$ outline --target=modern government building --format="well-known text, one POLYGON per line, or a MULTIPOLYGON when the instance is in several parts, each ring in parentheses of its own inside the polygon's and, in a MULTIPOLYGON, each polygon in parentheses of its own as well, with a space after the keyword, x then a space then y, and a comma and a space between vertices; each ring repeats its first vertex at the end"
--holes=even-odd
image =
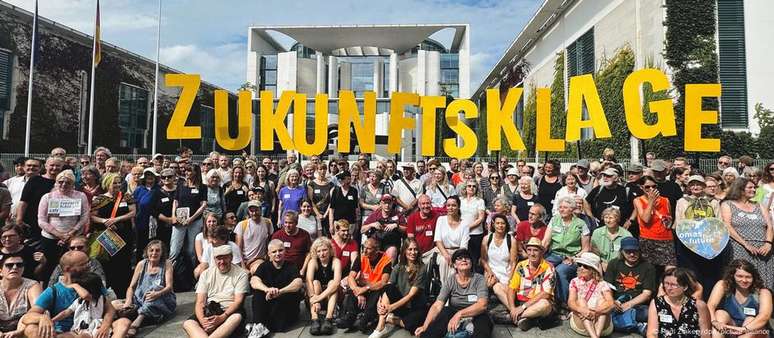
MULTIPOLYGON (((376 136, 377 154, 386 155, 387 122, 389 113, 389 99, 392 92, 409 92, 421 95, 439 95, 456 98, 470 98, 470 76, 469 63, 470 49, 469 26, 464 24, 440 25, 421 25, 295 26, 262 26, 249 28, 247 58, 247 81, 261 90, 274 91, 275 97, 284 90, 307 94, 307 133, 313 136, 314 95, 324 93, 329 95, 329 151, 335 151, 338 120, 338 90, 349 90, 354 92, 361 114, 364 91, 375 91, 377 99, 376 136), (444 44, 432 38, 437 35, 449 37, 450 43, 444 44), (291 45, 288 49, 278 39, 289 40, 291 45)), ((401 157, 406 159, 418 156, 421 145, 421 112, 411 108, 406 114, 416 118, 417 124, 414 131, 404 131, 401 157)), ((293 134, 292 113, 288 118, 288 128, 293 134)), ((257 148, 254 138, 253 149, 257 148)))
MULTIPOLYGON (((525 86, 524 98, 533 87, 550 87, 554 77, 554 65, 558 53, 565 53, 564 70, 565 92, 569 77, 597 72, 605 60, 613 56, 617 50, 627 46, 633 51, 635 58, 634 70, 655 66, 665 70, 670 79, 672 74, 664 59, 666 32, 665 23, 667 0, 545 0, 523 29, 513 40, 508 48, 471 96, 483 107, 485 103, 485 89, 490 88, 525 86), (526 73, 515 78, 512 70, 521 64, 528 64, 526 73)), ((758 132, 760 128, 754 117, 756 104, 760 103, 769 108, 774 108, 774 93, 770 84, 774 76, 774 68, 771 63, 774 58, 774 48, 770 42, 774 34, 774 3, 769 0, 716 0, 717 27, 715 36, 718 56, 719 79, 722 84, 722 93, 720 101, 720 125, 726 130, 758 132)), ((521 124, 523 106, 519 108, 514 119, 521 124)))

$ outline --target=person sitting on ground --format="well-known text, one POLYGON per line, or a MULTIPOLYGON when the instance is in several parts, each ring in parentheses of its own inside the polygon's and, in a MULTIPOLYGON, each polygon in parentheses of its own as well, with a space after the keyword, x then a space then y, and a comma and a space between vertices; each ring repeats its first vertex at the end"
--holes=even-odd
POLYGON ((383 251, 394 260, 397 258, 397 250, 400 245, 400 240, 406 230, 406 221, 404 216, 399 212, 395 206, 393 195, 385 194, 380 198, 380 209, 371 213, 367 219, 363 221, 361 232, 364 236, 371 237, 375 236, 379 238, 383 251))
MULTIPOLYGON (((696 337, 707 338, 711 337, 710 313, 706 304, 700 299, 692 297, 696 292, 693 288, 695 284, 695 280, 685 268, 670 268, 665 270, 662 280, 664 288, 664 295, 660 295, 652 300, 649 305, 647 335, 648 338, 663 337, 696 337)), ((697 294, 701 297, 701 291, 697 294)))
POLYGON ((492 323, 486 312, 488 301, 488 290, 483 275, 474 272, 470 253, 466 248, 455 251, 451 259, 454 264, 455 273, 448 277, 448 281, 444 283, 436 300, 431 307, 423 325, 413 331, 415 335, 424 338, 438 338, 443 337, 448 333, 456 333, 464 330, 471 334, 471 337, 478 338, 491 337, 492 323))
POLYGON ((622 240, 629 237, 633 237, 631 233, 625 228, 620 226, 621 217, 621 213, 619 209, 614 207, 610 207, 602 211, 602 219, 605 225, 594 230, 591 236, 591 250, 600 256, 602 262, 602 266, 605 270, 609 261, 618 256, 622 240))
MULTIPOLYGON (((22 317, 21 321, 24 326, 24 336, 30 338, 46 338, 51 337, 56 333, 70 332, 74 320, 71 316, 53 323, 49 313, 57 314, 68 308, 79 296, 73 287, 75 277, 88 271, 88 255, 80 251, 71 250, 64 253, 60 259, 63 275, 59 282, 47 288, 40 296, 27 314, 22 317)), ((108 338, 115 311, 111 304, 107 304, 101 325, 95 334, 94 338, 108 338)), ((106 293, 103 287, 102 294, 106 293)))
POLYGON ((18 324, 23 315, 28 312, 42 292, 40 284, 34 280, 23 277, 26 264, 22 256, 3 254, 0 260, 0 304, 6 305, 0 308, 0 332, 4 333, 3 337, 21 337, 24 332, 23 328, 18 324))
POLYGON ((232 255, 232 263, 241 266, 242 264, 242 257, 238 246, 233 242, 229 241, 229 230, 222 225, 218 225, 213 229, 208 242, 205 243, 202 255, 202 262, 194 272, 195 276, 197 277, 210 266, 215 266, 215 258, 213 255, 213 248, 223 246, 230 248, 232 255))
POLYGON ((514 235, 518 254, 521 259, 526 259, 527 255, 525 245, 531 238, 536 237, 542 241, 545 237, 547 226, 545 222, 546 212, 545 208, 538 203, 530 207, 527 219, 519 222, 514 231, 514 235))
POLYGON ((220 246, 213 249, 216 265, 209 267, 201 274, 196 289, 195 313, 183 323, 183 327, 189 337, 199 338, 204 337, 226 337, 240 332, 243 327, 242 323, 245 315, 243 308, 244 297, 249 291, 248 273, 237 265, 232 263, 232 250, 227 246, 220 246))
MULTIPOLYGON (((79 251, 88 254, 90 249, 88 245, 87 237, 81 235, 77 235, 70 238, 70 240, 66 242, 66 248, 70 251, 79 251)), ((104 284, 106 281, 106 276, 102 264, 97 259, 89 258, 87 271, 95 273, 100 276, 104 284)), ((60 281, 60 279, 63 275, 62 265, 57 265, 50 277, 48 281, 48 285, 53 285, 60 281)))
POLYGON ((354 264, 347 277, 348 287, 343 306, 347 311, 339 318, 338 327, 348 331, 359 330, 363 333, 368 333, 376 326, 377 314, 377 305, 392 271, 391 258, 379 250, 379 241, 375 236, 367 239, 364 245, 363 255, 354 264))
POLYGON ((78 297, 70 304, 68 308, 60 312, 50 320, 55 323, 66 318, 73 317, 73 324, 70 332, 77 337, 82 338, 89 338, 105 335, 100 330, 102 324, 104 313, 114 310, 107 300, 104 285, 99 276, 90 272, 85 272, 74 277, 72 286, 78 297))
POLYGON ((0 229, 0 254, 3 256, 18 256, 22 258, 25 265, 23 271, 23 277, 30 279, 41 279, 43 271, 46 265, 45 256, 42 252, 38 251, 31 246, 25 243, 24 236, 25 232, 23 227, 10 221, 0 229))
POLYGON ((120 337, 124 335, 131 338, 143 324, 154 324, 162 322, 172 316, 176 309, 176 296, 173 290, 173 265, 167 258, 164 248, 164 243, 159 240, 152 240, 146 247, 143 253, 144 258, 135 266, 134 273, 124 300, 117 300, 112 303, 121 315, 122 311, 136 309, 137 318, 132 321, 128 318, 117 319, 113 324, 114 336, 120 337))
POLYGON ((590 252, 590 231, 586 223, 577 217, 574 213, 577 203, 573 197, 567 196, 559 200, 559 214, 552 218, 542 242, 544 247, 549 251, 545 255, 545 259, 555 267, 557 282, 554 295, 559 306, 564 306, 568 304, 569 286, 570 280, 575 277, 577 268, 572 258, 583 252, 590 252))
POLYGON ((251 287, 256 290, 252 301, 253 323, 262 325, 272 332, 286 332, 299 318, 299 303, 303 297, 303 281, 299 274, 298 266, 285 258, 285 246, 281 240, 273 239, 268 245, 268 260, 260 265, 250 280, 251 287))
POLYGON ((507 216, 503 214, 496 214, 493 216, 492 227, 489 234, 481 240, 480 263, 484 271, 484 276, 487 282, 487 287, 491 289, 501 303, 507 306, 508 285, 513 269, 517 262, 517 248, 513 243, 507 216))
POLYGON ((709 312, 713 329, 713 337, 719 338, 728 335, 744 337, 767 337, 770 330, 768 322, 772 314, 772 293, 764 286, 760 275, 756 268, 747 261, 738 259, 731 262, 726 270, 724 278, 716 283, 707 302, 709 312))
POLYGON ((568 306, 571 311, 570 322, 571 329, 581 335, 595 338, 610 335, 613 329, 610 312, 614 307, 614 302, 609 284, 602 277, 601 259, 595 254, 590 252, 584 252, 575 260, 578 267, 578 276, 570 282, 570 294, 568 300, 568 306))
POLYGON ((608 262, 604 277, 607 282, 613 286, 614 309, 612 315, 614 330, 627 333, 636 331, 644 335, 647 324, 648 306, 649 301, 656 291, 656 275, 654 266, 641 258, 639 242, 635 237, 628 237, 621 240, 619 257, 615 258, 608 262))
POLYGON ((274 229, 269 218, 262 217, 261 204, 258 201, 252 200, 248 202, 248 209, 249 218, 239 222, 235 229, 236 237, 236 243, 240 250, 242 257, 243 268, 253 273, 258 266, 265 261, 267 251, 266 244, 274 229))
POLYGON ((527 331, 537 323, 541 328, 547 326, 545 320, 553 313, 553 293, 556 280, 554 267, 544 259, 545 248, 539 238, 533 236, 525 245, 526 259, 518 263, 514 269, 509 285, 507 305, 511 319, 522 331, 527 331))
POLYGON ((332 334, 334 329, 332 322, 337 302, 337 296, 342 277, 342 269, 340 259, 335 257, 332 241, 325 237, 320 237, 313 242, 310 253, 311 259, 308 264, 306 275, 306 279, 312 323, 309 331, 313 335, 323 334, 328 335, 332 334), (320 317, 323 311, 325 315, 324 320, 320 317))
MULTIPOLYGON (((350 224, 347 220, 342 219, 334 222, 334 229, 336 230, 332 237, 332 244, 335 252, 335 256, 341 261, 342 272, 342 276, 347 276, 354 262, 358 260, 358 245, 352 237, 352 231, 355 226, 350 224)), ((346 278, 342 277, 342 286, 346 285, 346 278)))
POLYGON ((376 328, 368 338, 381 338, 386 333, 385 326, 387 322, 404 328, 410 332, 414 332, 423 322, 428 310, 424 293, 427 276, 427 270, 422 261, 419 245, 415 239, 409 238, 403 242, 399 263, 391 273, 389 282, 377 306, 377 312, 379 316, 379 321, 376 328))

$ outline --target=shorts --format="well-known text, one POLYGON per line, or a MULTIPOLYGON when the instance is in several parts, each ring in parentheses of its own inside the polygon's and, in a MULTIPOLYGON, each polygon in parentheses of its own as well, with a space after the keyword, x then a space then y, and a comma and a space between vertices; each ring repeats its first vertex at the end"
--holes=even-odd
MULTIPOLYGON (((578 327, 574 318, 575 314, 571 312, 571 316, 569 321, 570 327, 573 331, 580 335, 585 336, 590 336, 584 326, 578 327)), ((609 314, 607 317, 607 322, 601 336, 607 336, 612 334, 614 328, 612 323, 612 319, 609 314)))
POLYGON ((654 265, 663 266, 671 265, 676 266, 677 264, 674 244, 672 240, 653 240, 644 238, 640 238, 640 251, 644 260, 654 265))

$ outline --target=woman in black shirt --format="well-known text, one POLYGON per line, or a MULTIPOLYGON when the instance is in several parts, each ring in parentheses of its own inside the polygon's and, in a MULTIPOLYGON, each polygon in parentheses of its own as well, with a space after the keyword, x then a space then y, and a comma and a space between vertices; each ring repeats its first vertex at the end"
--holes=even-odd
POLYGON ((236 213, 241 203, 248 201, 247 190, 248 192, 247 185, 244 181, 245 171, 243 167, 234 167, 232 170, 231 179, 232 180, 225 185, 224 200, 225 198, 225 213, 232 212, 236 213))
POLYGON ((195 245, 195 236, 202 231, 203 222, 201 216, 207 205, 207 187, 201 184, 201 172, 198 165, 190 164, 185 165, 185 183, 178 186, 173 202, 172 211, 172 224, 174 224, 170 241, 170 260, 174 262, 180 258, 181 251, 185 249, 186 257, 192 266, 197 266, 197 260, 194 249, 195 245))
POLYGON ((173 168, 162 169, 160 176, 160 181, 161 185, 156 194, 153 203, 153 216, 156 221, 155 232, 151 226, 151 239, 158 239, 162 241, 168 246, 170 242, 173 225, 172 212, 172 208, 177 188, 176 174, 173 168))

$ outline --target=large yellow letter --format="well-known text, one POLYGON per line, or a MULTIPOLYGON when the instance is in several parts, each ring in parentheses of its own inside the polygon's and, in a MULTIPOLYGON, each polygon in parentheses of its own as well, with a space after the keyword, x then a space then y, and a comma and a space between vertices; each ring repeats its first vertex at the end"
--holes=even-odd
POLYGON ((170 118, 167 130, 167 139, 197 139, 201 138, 201 126, 187 126, 185 125, 194 101, 197 95, 200 85, 200 75, 196 74, 165 74, 165 84, 169 87, 182 87, 181 92, 174 110, 170 118))
POLYGON ((662 71, 655 69, 643 69, 634 72, 627 77, 624 83, 623 90, 624 105, 626 120, 630 133, 635 137, 639 139, 652 139, 660 134, 663 136, 672 136, 676 135, 676 128, 674 110, 672 100, 668 99, 653 101, 648 103, 649 111, 657 115, 657 122, 653 125, 649 125, 644 121, 642 107, 640 101, 640 88, 644 82, 650 83, 653 92, 663 91, 669 89, 670 85, 669 81, 666 76, 662 71))
POLYGON ((721 93, 721 84, 687 84, 685 88, 685 124, 684 147, 686 151, 716 152, 720 152, 720 139, 701 138, 701 127, 705 124, 718 124, 718 111, 706 111, 702 110, 702 101, 704 97, 720 97, 721 93))
POLYGON ((214 119, 215 135, 216 141, 221 147, 227 150, 240 150, 248 146, 252 137, 252 100, 250 91, 239 91, 238 96, 238 133, 236 138, 231 138, 229 132, 228 101, 228 92, 225 90, 215 90, 215 115, 214 119))
POLYGON ((291 103, 293 102, 295 93, 294 91, 283 91, 279 100, 276 111, 273 108, 273 99, 271 91, 261 91, 261 97, 260 102, 261 110, 260 118, 261 124, 260 128, 261 132, 261 143, 260 147, 262 151, 269 151, 274 150, 274 142, 273 138, 275 131, 279 140, 283 150, 293 149, 293 143, 290 137, 289 132, 285 123, 291 103))
POLYGON ((339 114, 338 137, 338 151, 342 153, 350 153, 350 124, 354 129, 361 153, 375 153, 375 127, 376 105, 376 96, 374 92, 370 91, 364 93, 364 118, 362 124, 353 91, 343 90, 339 92, 339 114))
POLYGON ((420 105, 422 113, 422 137, 421 152, 423 156, 435 156, 436 120, 436 113, 437 109, 445 107, 446 103, 446 97, 440 96, 422 96, 420 99, 420 105))
POLYGON ((562 139, 551 139, 551 93, 549 88, 538 88, 536 95, 536 104, 537 108, 536 113, 536 151, 548 151, 561 152, 565 150, 565 141, 562 139))
POLYGON ((470 157, 475 154, 478 144, 475 132, 468 126, 459 119, 459 112, 462 111, 465 118, 470 119, 478 117, 478 111, 476 106, 471 100, 463 99, 455 100, 447 107, 445 114, 446 121, 450 128, 462 138, 463 146, 459 148, 455 138, 450 138, 444 139, 444 151, 451 157, 461 159, 470 157))
POLYGON ((513 115, 517 105, 523 93, 523 88, 510 88, 502 105, 500 103, 500 94, 499 89, 487 89, 487 115, 486 119, 487 123, 487 129, 488 151, 497 151, 501 150, 501 133, 504 129, 506 139, 509 145, 512 150, 525 150, 526 148, 522 139, 514 123, 513 115))
POLYGON ((409 118, 404 116, 404 106, 409 105, 418 106, 420 101, 418 94, 408 93, 394 92, 391 98, 391 102, 388 132, 388 140, 387 151, 390 153, 399 153, 401 148, 402 134, 402 129, 414 129, 416 121, 414 118, 409 118))
POLYGON ((593 78, 591 74, 571 77, 569 85, 569 97, 565 140, 570 141, 576 141, 580 139, 581 129, 589 127, 593 128, 595 138, 610 138, 611 134, 603 109, 593 78), (589 120, 582 120, 582 108, 585 100, 589 118, 589 120))
POLYGON ((324 152, 327 144, 328 106, 328 94, 318 94, 315 99, 314 126, 314 142, 310 145, 307 140, 306 129, 307 129, 306 122, 306 94, 297 94, 294 105, 294 145, 296 150, 300 153, 307 156, 318 155, 324 152))

